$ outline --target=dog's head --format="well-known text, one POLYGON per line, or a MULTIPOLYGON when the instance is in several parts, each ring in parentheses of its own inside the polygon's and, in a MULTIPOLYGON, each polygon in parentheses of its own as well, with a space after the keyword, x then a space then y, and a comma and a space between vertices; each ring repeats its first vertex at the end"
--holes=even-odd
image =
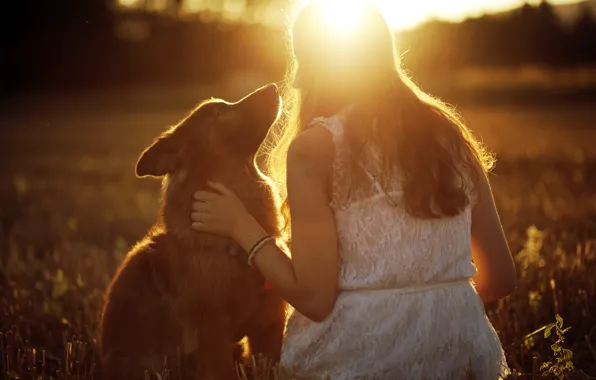
POLYGON ((140 177, 150 176, 157 177, 165 176, 163 190, 162 219, 168 229, 180 237, 196 243, 198 238, 190 228, 190 217, 192 205, 192 196, 195 191, 206 188, 207 180, 221 182, 232 190, 242 199, 253 214, 265 227, 270 226, 273 233, 277 227, 275 208, 270 205, 273 197, 268 187, 262 185, 262 179, 254 165, 254 156, 269 130, 279 116, 281 103, 277 88, 273 83, 258 89, 235 103, 214 99, 203 102, 176 126, 165 132, 160 136, 143 152, 136 165, 136 174, 140 177))
POLYGON ((203 102, 189 115, 176 126, 164 133, 150 146, 142 154, 136 165, 136 173, 138 177, 153 176, 158 177, 178 174, 184 176, 202 173, 216 177, 231 166, 238 167, 242 163, 250 162, 280 113, 280 98, 275 85, 271 84, 258 89, 237 102, 231 103, 218 99, 214 99, 203 102))

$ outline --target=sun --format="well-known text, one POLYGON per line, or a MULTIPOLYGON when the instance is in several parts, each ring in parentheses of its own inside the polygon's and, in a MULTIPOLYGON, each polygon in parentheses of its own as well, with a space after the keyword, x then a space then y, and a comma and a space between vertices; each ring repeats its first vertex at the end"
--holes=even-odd
MULTIPOLYGON (((432 17, 437 10, 437 1, 419 0, 405 2, 390 0, 377 0, 373 2, 377 6, 392 29, 405 29, 413 27, 432 17)), ((448 2, 453 8, 457 8, 457 3, 462 0, 453 0, 448 2)))
MULTIPOLYGON (((321 5, 325 17, 331 30, 338 33, 346 34, 356 29, 361 13, 361 7, 367 2, 364 0, 303 0, 300 5, 303 6, 315 2, 321 5)), ((387 22, 392 29, 399 29, 415 25, 421 22, 432 10, 428 7, 433 5, 433 2, 422 0, 417 0, 414 2, 402 2, 394 0, 372 0, 371 3, 378 7, 387 22)))
POLYGON ((359 19, 360 9, 362 6, 362 2, 355 0, 323 0, 325 1, 320 1, 323 11, 324 16, 327 21, 329 26, 333 31, 344 34, 352 31, 355 29, 359 19))

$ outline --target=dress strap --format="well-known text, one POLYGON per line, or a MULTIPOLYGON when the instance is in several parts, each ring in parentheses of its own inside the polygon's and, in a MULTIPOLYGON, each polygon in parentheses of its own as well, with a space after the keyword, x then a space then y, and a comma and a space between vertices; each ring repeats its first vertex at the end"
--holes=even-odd
POLYGON ((332 136, 334 147, 334 151, 332 180, 332 190, 330 206, 334 209, 341 205, 340 194, 342 191, 342 185, 340 185, 341 178, 343 178, 345 174, 345 155, 347 154, 345 150, 345 144, 343 144, 343 129, 338 116, 337 115, 329 118, 323 117, 317 117, 311 120, 308 126, 309 127, 320 124, 330 132, 332 136))
MULTIPOLYGON (((377 178, 370 171, 364 163, 360 160, 358 162, 359 164, 365 172, 365 173, 374 186, 377 191, 382 194, 384 191, 377 178)), ((376 129, 378 120, 375 118, 373 121, 373 130, 376 129)), ((378 158, 376 153, 375 151, 373 155, 378 162, 378 158)))
POLYGON ((338 115, 329 118, 323 117, 316 117, 310 122, 308 126, 309 128, 315 125, 319 124, 325 127, 332 134, 334 142, 337 144, 343 139, 343 129, 338 115))
POLYGON ((365 173, 375 187, 375 188, 379 193, 383 193, 384 191, 378 180, 363 163, 359 160, 358 162, 359 164, 365 172, 365 173))
MULTIPOLYGON (((324 126, 332 134, 335 147, 336 147, 336 154, 342 149, 343 145, 344 133, 342 119, 343 117, 349 109, 349 107, 341 112, 329 118, 323 117, 317 117, 311 120, 308 126, 309 127, 319 124, 324 126)), ((360 159, 358 163, 365 172, 366 175, 372 183, 378 193, 382 194, 384 191, 378 180, 360 159)), ((373 128, 375 128, 377 122, 375 119, 374 124, 373 128)), ((340 169, 339 168, 336 164, 336 169, 340 169)))

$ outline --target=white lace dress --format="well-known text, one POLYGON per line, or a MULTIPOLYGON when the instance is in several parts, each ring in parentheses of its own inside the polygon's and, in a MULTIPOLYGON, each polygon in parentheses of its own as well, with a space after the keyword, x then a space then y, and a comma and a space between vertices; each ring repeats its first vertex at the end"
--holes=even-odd
POLYGON ((469 373, 479 380, 491 380, 506 376, 509 372, 499 338, 485 314, 483 303, 469 280, 476 272, 471 256, 471 212, 469 207, 457 217, 438 219, 419 219, 409 216, 399 202, 402 194, 400 180, 396 178, 389 194, 398 206, 392 206, 369 170, 363 165, 371 184, 369 190, 352 192, 345 198, 349 177, 346 168, 348 151, 344 143, 342 122, 340 114, 330 118, 318 118, 312 122, 325 125, 333 135, 336 149, 332 206, 334 210, 339 240, 340 266, 339 295, 333 311, 323 322, 317 323, 294 311, 288 321, 280 365, 293 369, 298 379, 320 379, 326 374, 333 380, 389 379, 466 379, 469 373))

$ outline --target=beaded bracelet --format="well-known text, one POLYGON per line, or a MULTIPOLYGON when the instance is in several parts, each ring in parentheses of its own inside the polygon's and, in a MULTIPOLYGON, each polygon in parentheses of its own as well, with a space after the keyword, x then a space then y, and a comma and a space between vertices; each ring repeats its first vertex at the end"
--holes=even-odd
POLYGON ((264 245, 272 241, 275 241, 275 238, 271 236, 266 236, 258 241, 249 252, 248 257, 248 263, 251 267, 253 262, 254 256, 264 245))

